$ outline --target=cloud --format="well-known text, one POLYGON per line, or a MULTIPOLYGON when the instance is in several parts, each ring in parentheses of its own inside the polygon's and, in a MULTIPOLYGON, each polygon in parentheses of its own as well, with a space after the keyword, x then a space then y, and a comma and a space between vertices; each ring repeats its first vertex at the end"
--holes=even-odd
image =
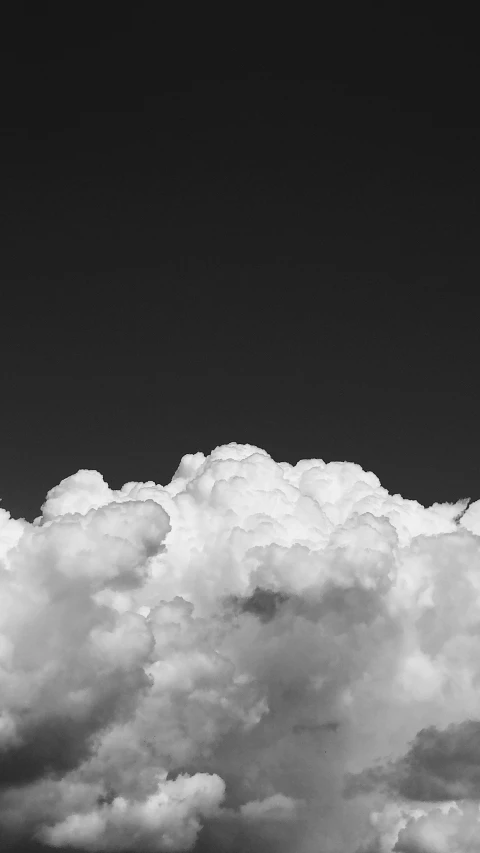
POLYGON ((441 732, 434 726, 423 729, 418 733, 405 756, 387 766, 368 769, 348 780, 346 786, 347 793, 351 795, 363 791, 372 791, 383 784, 390 792, 408 800, 428 801, 432 802, 463 799, 480 800, 480 721, 467 720, 459 724, 452 724, 441 732))
POLYGON ((443 808, 428 809, 424 814, 411 816, 407 821, 404 827, 400 829, 394 849, 395 853, 461 853, 473 853, 479 848, 480 840, 480 813, 478 804, 468 802, 457 804, 448 804, 443 808))
POLYGON ((160 779, 156 791, 142 802, 133 802, 121 797, 115 797, 111 803, 103 803, 92 811, 70 814, 60 823, 42 828, 38 834, 39 838, 54 847, 66 846, 91 851, 128 851, 139 847, 147 853, 190 850, 195 841, 200 827, 199 817, 205 817, 215 812, 224 796, 225 785, 218 776, 197 773, 194 777, 180 776, 174 781, 160 779))
POLYGON ((248 820, 255 821, 270 819, 282 821, 291 819, 296 813, 298 809, 298 803, 294 800, 281 794, 276 794, 263 800, 252 801, 245 804, 240 807, 240 814, 248 820))
POLYGON ((128 483, 113 491, 96 471, 79 471, 51 489, 33 525, 0 511, 0 824, 7 850, 164 851, 343 853, 474 850, 480 785, 478 753, 480 654, 480 501, 428 506, 387 493, 375 475, 352 463, 303 460, 294 465, 278 463, 258 447, 230 443, 211 452, 184 455, 170 484, 128 483))

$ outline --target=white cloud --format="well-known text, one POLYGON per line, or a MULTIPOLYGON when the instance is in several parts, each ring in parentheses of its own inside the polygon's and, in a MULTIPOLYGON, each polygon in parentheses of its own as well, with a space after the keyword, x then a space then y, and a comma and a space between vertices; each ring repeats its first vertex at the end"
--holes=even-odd
POLYGON ((180 776, 174 781, 160 779, 156 791, 143 801, 133 802, 121 797, 115 797, 110 804, 103 804, 88 812, 69 814, 61 823, 42 828, 37 837, 54 847, 68 846, 90 851, 127 851, 140 848, 147 853, 163 853, 167 851, 185 851, 191 849, 197 837, 200 827, 199 818, 215 814, 224 796, 225 785, 217 775, 197 774, 192 777, 180 776))
MULTIPOLYGON (((366 850, 464 851, 477 831, 475 788, 456 778, 461 762, 449 762, 448 792, 460 798, 450 815, 443 815, 438 802, 413 802, 406 786, 393 786, 385 767, 402 767, 419 732, 480 720, 480 544, 479 503, 429 506, 388 494, 375 475, 352 463, 303 460, 296 465, 276 462, 259 447, 231 443, 211 452, 185 455, 170 484, 130 483, 112 491, 98 472, 81 470, 50 490, 37 522, 16 521, 0 509, 0 821, 14 850, 36 837, 44 847, 107 851, 218 850, 262 850, 343 853, 366 850)), ((438 790, 430 777, 420 790, 438 790)))
POLYGON ((290 820, 296 815, 299 806, 298 802, 291 798, 280 794, 276 794, 260 801, 259 800, 248 802, 240 807, 240 814, 249 820, 255 821, 270 820, 282 821, 285 820, 290 820))

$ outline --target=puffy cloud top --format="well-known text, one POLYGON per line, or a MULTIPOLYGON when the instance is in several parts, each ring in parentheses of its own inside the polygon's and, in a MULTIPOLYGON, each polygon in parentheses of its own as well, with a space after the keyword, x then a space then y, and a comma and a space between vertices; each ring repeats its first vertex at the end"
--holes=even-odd
POLYGON ((375 475, 352 463, 303 460, 294 465, 276 462, 260 447, 230 443, 205 454, 186 454, 169 485, 131 482, 113 491, 97 471, 80 470, 51 489, 33 525, 0 510, 0 825, 8 850, 78 849, 88 851, 284 851, 343 853, 403 851, 442 853, 479 848, 480 756, 476 745, 480 723, 480 501, 425 506, 386 492, 375 475))

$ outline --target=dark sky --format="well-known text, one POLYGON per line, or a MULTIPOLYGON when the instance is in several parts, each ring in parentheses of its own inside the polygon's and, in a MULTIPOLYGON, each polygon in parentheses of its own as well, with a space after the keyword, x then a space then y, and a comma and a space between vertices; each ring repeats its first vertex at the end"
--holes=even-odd
POLYGON ((167 32, 139 12, 117 21, 53 20, 43 9, 24 16, 3 39, 0 219, 1 330, 0 495, 11 514, 34 518, 48 489, 79 468, 97 468, 114 488, 130 480, 169 481, 182 455, 230 441, 260 445, 281 462, 313 457, 354 461, 375 472, 387 489, 426 502, 480 497, 478 293, 480 267, 478 50, 467 29, 455 35, 433 31, 428 20, 406 18, 394 28, 328 44, 327 37, 308 74, 296 77, 294 59, 280 70, 247 70, 246 58, 233 50, 236 71, 212 64, 170 62, 167 32))

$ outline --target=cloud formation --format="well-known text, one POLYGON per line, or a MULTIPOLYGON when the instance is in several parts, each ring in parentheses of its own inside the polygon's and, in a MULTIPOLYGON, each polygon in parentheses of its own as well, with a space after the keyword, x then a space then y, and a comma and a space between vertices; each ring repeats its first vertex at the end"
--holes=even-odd
POLYGON ((144 851, 349 853, 448 853, 478 849, 480 838, 480 700, 480 502, 423 506, 384 490, 375 475, 352 463, 302 459, 296 466, 276 462, 260 448, 232 443, 210 453, 184 455, 170 484, 130 483, 112 491, 97 471, 80 471, 51 489, 33 525, 0 510, 0 826, 3 848, 13 851, 144 851))
POLYGON ((435 726, 419 730, 405 756, 386 766, 370 768, 348 779, 346 783, 346 794, 351 796, 363 792, 374 791, 382 785, 391 793, 407 800, 436 802, 468 799, 480 802, 480 722, 469 720, 459 724, 452 724, 440 732, 435 726))

